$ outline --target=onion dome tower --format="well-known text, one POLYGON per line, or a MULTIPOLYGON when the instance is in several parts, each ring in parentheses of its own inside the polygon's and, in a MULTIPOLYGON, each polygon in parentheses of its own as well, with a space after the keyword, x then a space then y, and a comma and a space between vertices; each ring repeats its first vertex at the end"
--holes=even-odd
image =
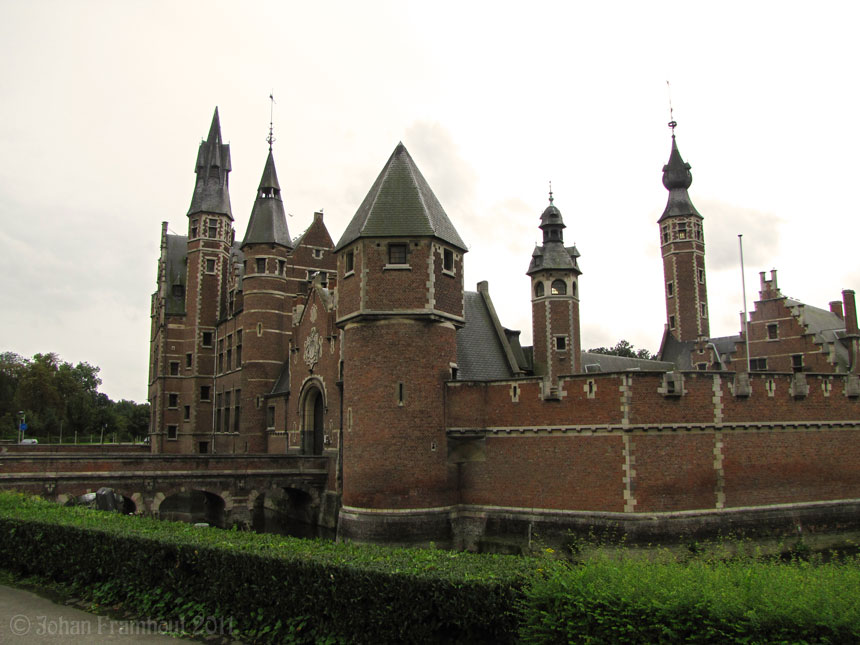
POLYGON ((667 316, 667 330, 676 340, 684 342, 709 337, 703 218, 691 202, 688 191, 692 181, 689 164, 683 160, 677 146, 674 130, 676 122, 672 121, 668 124, 672 129, 672 142, 669 160, 663 168, 663 184, 669 192, 668 202, 659 221, 664 274, 664 287, 667 316))
POLYGON ((580 321, 578 279, 581 274, 577 260, 580 255, 575 246, 564 247, 563 230, 565 226, 561 213, 554 203, 553 193, 550 188, 549 204, 542 213, 540 228, 543 234, 543 243, 535 248, 527 273, 531 279, 531 293, 535 374, 544 376, 550 389, 560 375, 578 373, 581 369, 580 321))

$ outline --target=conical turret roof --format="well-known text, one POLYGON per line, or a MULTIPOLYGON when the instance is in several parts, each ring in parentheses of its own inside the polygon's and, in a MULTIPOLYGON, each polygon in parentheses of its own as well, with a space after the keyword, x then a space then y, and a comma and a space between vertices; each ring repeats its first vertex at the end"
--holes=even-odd
POLYGON ((343 234, 335 249, 340 249, 361 237, 399 237, 434 236, 466 252, 466 247, 441 205, 403 144, 398 144, 343 234))
POLYGON ((243 248, 249 244, 276 244, 292 249, 292 244, 288 229, 285 211, 281 195, 272 151, 270 149, 258 190, 258 194, 253 207, 244 239, 241 246, 243 248))
POLYGON ((689 197, 688 190, 692 182, 692 175, 690 171, 690 164, 686 163, 681 156, 677 146, 674 133, 672 139, 672 144, 669 161, 663 168, 663 184, 669 191, 669 197, 665 210, 658 221, 662 222, 664 219, 675 216, 689 216, 702 217, 695 208, 689 197))
POLYGON ((582 274, 578 267, 577 258, 581 256, 576 247, 564 247, 563 229, 566 228, 560 211, 554 204, 552 193, 550 193, 550 202, 541 215, 541 222, 540 227, 543 232, 543 245, 535 247, 527 274, 531 275, 536 272, 544 270, 571 270, 577 275, 582 274))
POLYGON ((197 176, 191 204, 188 212, 189 216, 199 212, 226 215, 232 220, 232 214, 229 193, 229 184, 228 175, 231 170, 230 145, 222 143, 219 114, 216 106, 207 139, 201 142, 199 147, 195 171, 197 176))

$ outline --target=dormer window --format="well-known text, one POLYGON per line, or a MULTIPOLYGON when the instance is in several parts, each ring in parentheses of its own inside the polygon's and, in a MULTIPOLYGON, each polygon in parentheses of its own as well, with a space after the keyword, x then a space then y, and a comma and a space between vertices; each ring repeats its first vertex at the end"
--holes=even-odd
POLYGON ((566 295, 567 291, 567 285, 563 280, 557 279, 552 282, 551 287, 551 295, 566 295))
POLYGON ((407 244, 389 244, 388 249, 388 260, 389 264, 407 264, 407 244))

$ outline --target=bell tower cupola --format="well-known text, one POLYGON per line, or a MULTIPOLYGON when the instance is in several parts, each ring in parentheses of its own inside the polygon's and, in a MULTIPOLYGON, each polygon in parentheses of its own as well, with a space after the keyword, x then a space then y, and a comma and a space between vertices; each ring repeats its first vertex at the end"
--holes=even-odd
POLYGON ((703 218, 695 208, 688 194, 692 181, 690 165, 683 160, 677 146, 674 130, 676 122, 672 121, 668 124, 672 129, 672 143, 668 163, 664 165, 662 181, 669 193, 667 204, 659 220, 664 276, 664 289, 667 317, 667 332, 680 342, 692 341, 709 336, 708 312, 705 267, 705 250, 703 228, 703 218))

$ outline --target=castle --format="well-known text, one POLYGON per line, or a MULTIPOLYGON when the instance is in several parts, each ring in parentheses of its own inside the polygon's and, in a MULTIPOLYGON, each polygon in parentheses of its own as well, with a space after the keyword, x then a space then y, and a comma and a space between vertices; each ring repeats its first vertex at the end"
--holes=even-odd
POLYGON ((281 453, 329 457, 325 519, 345 539, 480 548, 603 525, 641 536, 734 523, 779 524, 789 516, 824 525, 847 508, 856 519, 860 494, 860 392, 857 314, 852 290, 823 310, 784 297, 775 274, 761 276, 761 293, 748 322, 735 337, 710 338, 703 219, 690 200, 691 170, 680 154, 674 136, 662 180, 670 195, 659 223, 667 320, 657 361, 582 352, 580 340, 579 251, 564 244, 565 223, 552 195, 538 222, 544 239, 523 266, 531 280, 532 347, 521 346, 518 333, 501 325, 485 282, 466 292, 462 275, 467 247, 403 144, 397 146, 335 245, 319 212, 301 236, 290 236, 271 145, 244 238, 236 239, 229 195, 230 147, 222 142, 217 107, 207 137, 200 145, 186 235, 171 235, 163 223, 157 289, 153 295, 149 387, 152 452, 166 454, 281 453))

